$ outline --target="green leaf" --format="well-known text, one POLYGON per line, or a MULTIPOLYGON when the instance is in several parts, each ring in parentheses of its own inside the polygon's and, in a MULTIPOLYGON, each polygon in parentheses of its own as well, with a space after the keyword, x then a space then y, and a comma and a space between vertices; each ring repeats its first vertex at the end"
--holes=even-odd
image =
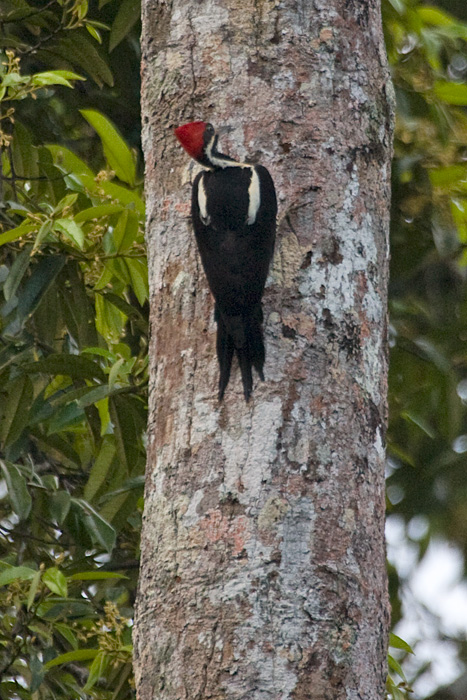
POLYGON ((98 356, 103 357, 112 362, 113 362, 117 359, 117 355, 109 350, 105 348, 97 347, 87 347, 82 350, 82 354, 94 354, 98 356))
POLYGON ((104 115, 97 111, 93 110, 80 110, 81 114, 96 131, 99 135, 103 144, 104 152, 107 160, 110 166, 115 172, 119 179, 133 186, 135 182, 136 172, 136 168, 133 155, 126 143, 112 123, 104 115))
POLYGON ((74 220, 70 219, 59 219, 54 222, 54 230, 59 231, 63 233, 75 243, 82 250, 84 247, 84 242, 85 238, 81 227, 76 224, 74 220))
POLYGON ((422 430, 427 436, 433 440, 436 438, 436 433, 426 420, 421 416, 417 414, 414 411, 406 409, 408 410, 401 411, 400 416, 405 419, 410 421, 422 430))
POLYGON ((392 6, 396 11, 397 12, 402 15, 405 13, 406 9, 403 0, 389 0, 389 1, 392 6))
POLYGON ((130 470, 131 458, 129 452, 132 448, 132 443, 128 440, 134 440, 135 436, 133 430, 132 421, 128 422, 128 417, 117 397, 109 401, 109 409, 112 422, 114 427, 114 431, 119 459, 125 470, 127 476, 130 474, 130 470))
POLYGON ((139 221, 135 213, 125 209, 119 218, 113 233, 113 237, 117 252, 121 252, 129 249, 137 239, 139 232, 139 221))
POLYGON ((48 495, 47 501, 51 519, 60 526, 63 524, 69 512, 71 499, 69 493, 63 490, 61 490, 48 495))
POLYGON ((29 80, 29 76, 23 76, 16 72, 12 72, 12 73, 5 75, 2 81, 2 87, 13 87, 26 84, 29 80))
POLYGON ((125 259, 131 278, 131 285, 140 305, 142 306, 148 298, 149 294, 147 265, 141 260, 133 258, 127 258, 125 259))
POLYGON ((73 662, 86 661, 93 659, 100 653, 98 649, 79 649, 73 651, 62 654, 47 662, 44 666, 46 670, 62 664, 73 662))
POLYGON ((67 60, 78 66, 90 75, 101 88, 104 82, 109 86, 113 86, 114 82, 112 74, 106 62, 101 55, 85 30, 81 32, 77 31, 73 31, 73 38, 61 37, 56 51, 67 60))
POLYGON ((21 319, 26 318, 37 306, 62 269, 66 261, 65 256, 58 255, 44 257, 33 267, 31 266, 32 272, 25 285, 18 301, 18 314, 21 319))
POLYGON ((48 455, 70 469, 82 468, 82 466, 79 454, 73 448, 67 440, 58 435, 46 435, 41 429, 33 427, 30 432, 39 447, 48 455))
POLYGON ((78 18, 81 20, 85 18, 87 14, 89 6, 89 4, 88 0, 77 0, 79 1, 74 3, 77 13, 78 18))
POLYGON ((97 40, 99 44, 102 44, 102 38, 100 33, 93 25, 88 22, 85 24, 87 31, 90 33, 93 38, 97 40))
POLYGON ((135 192, 113 182, 105 182, 99 183, 99 187, 105 194, 109 195, 114 200, 116 200, 125 206, 129 206, 133 205, 137 214, 139 214, 142 218, 145 214, 145 205, 143 199, 135 192))
POLYGON ((36 237, 33 247, 33 253, 39 248, 43 241, 52 230, 52 220, 46 220, 41 226, 36 237))
POLYGON ((65 70, 54 70, 56 71, 51 71, 53 74, 66 79, 69 80, 81 80, 81 81, 85 80, 85 78, 71 71, 65 70))
POLYGON ((104 293, 105 299, 117 308, 129 318, 131 318, 138 322, 138 326, 146 333, 148 330, 148 322, 141 312, 136 307, 131 305, 123 298, 110 292, 104 293))
POLYGON ((15 123, 12 145, 12 151, 14 168, 17 175, 24 177, 37 177, 39 173, 37 148, 34 147, 32 137, 30 131, 23 125, 17 121, 15 123))
POLYGON ((69 79, 78 80, 85 80, 85 78, 70 71, 48 71, 39 73, 33 75, 31 81, 32 85, 41 87, 51 85, 60 84, 71 88, 74 86, 63 76, 67 75, 69 79))
POLYGON ((77 401, 78 408, 84 408, 98 402, 105 398, 109 395, 111 391, 111 387, 108 385, 100 385, 88 392, 77 401))
POLYGON ((141 474, 141 475, 128 479, 123 483, 122 487, 113 491, 108 492, 103 496, 102 500, 105 501, 118 495, 124 494, 137 489, 144 489, 145 481, 145 475, 141 474))
POLYGON ((105 481, 113 461, 116 454, 116 451, 113 436, 104 436, 99 453, 90 472, 89 477, 84 489, 84 499, 91 502, 98 491, 105 481))
POLYGON ((29 411, 33 398, 34 391, 31 379, 24 375, 20 375, 9 383, 6 388, 8 392, 3 404, 1 411, 3 415, 0 427, 0 439, 5 446, 14 443, 20 436, 28 421, 29 411))
POLYGON ((101 651, 97 655, 93 661, 89 670, 88 678, 83 690, 88 691, 96 684, 105 673, 110 663, 111 659, 109 656, 108 652, 101 651))
POLYGON ((128 577, 124 575, 113 572, 101 571, 88 571, 74 574, 68 577, 68 581, 81 581, 100 580, 123 579, 128 579, 128 577))
POLYGON ((57 597, 45 601, 38 606, 37 614, 47 620, 52 620, 76 617, 91 617, 93 613, 92 606, 82 600, 78 601, 69 598, 67 599, 62 599, 57 597))
POLYGON ((113 305, 107 302, 104 296, 99 294, 95 296, 96 316, 96 328, 103 337, 110 339, 114 342, 118 342, 123 332, 123 328, 127 318, 113 305))
POLYGON ((115 362, 110 370, 108 380, 109 388, 113 388, 119 377, 120 371, 125 362, 125 358, 121 358, 115 362))
POLYGON ((113 50, 131 30, 135 23, 137 22, 141 15, 141 8, 139 0, 123 0, 120 5, 111 30, 109 41, 109 52, 112 52, 113 50))
POLYGON ((34 224, 28 223, 28 219, 17 227, 13 228, 9 230, 4 233, 0 234, 0 246, 5 244, 16 240, 36 229, 38 225, 34 224))
POLYGON ((63 197, 59 202, 54 208, 53 213, 56 214, 63 212, 67 207, 71 207, 76 201, 78 197, 78 193, 72 193, 74 194, 69 194, 63 197))
POLYGON ((95 362, 86 357, 82 356, 67 354, 52 354, 46 358, 25 366, 24 370, 30 373, 42 373, 54 375, 65 375, 75 379, 96 379, 105 380, 105 374, 100 366, 95 362))
POLYGON ((61 294, 61 306, 63 313, 65 322, 68 327, 69 331, 80 348, 84 346, 93 345, 97 344, 97 334, 94 321, 94 310, 87 284, 82 271, 87 268, 84 263, 82 268, 78 265, 75 257, 75 261, 70 259, 62 275, 62 281, 66 273, 70 285, 61 286, 60 290, 61 294))
POLYGON ((33 579, 37 573, 37 571, 28 567, 24 566, 20 566, 16 567, 10 567, 3 570, 0 574, 0 586, 9 585, 12 581, 19 580, 25 581, 33 579))
POLYGON ((454 18, 449 15, 445 12, 435 7, 425 6, 417 8, 417 13, 420 18, 426 23, 438 26, 451 26, 456 24, 454 18))
POLYGON ((65 598, 67 597, 68 592, 67 585, 67 581, 63 573, 56 567, 52 567, 45 570, 42 575, 42 580, 45 585, 54 593, 65 598))
POLYGON ((38 570, 35 574, 31 582, 28 594, 27 603, 27 610, 30 610, 34 602, 36 594, 38 590, 42 574, 42 570, 38 570))
POLYGON ((8 276, 3 288, 3 292, 6 302, 13 297, 21 282, 30 264, 30 257, 32 248, 29 246, 18 254, 12 265, 8 276))
POLYGON ((388 664, 390 668, 394 671, 406 682, 406 678, 402 668, 398 662, 389 654, 388 655, 388 664))
POLYGON ((57 409, 47 423, 47 430, 49 435, 66 430, 71 429, 81 424, 84 418, 84 412, 76 403, 72 403, 57 409))
POLYGON ((462 106, 467 106, 467 84, 443 81, 436 81, 434 85, 434 92, 437 97, 448 104, 462 106))
MULTIPOLYGON (((122 282, 125 286, 130 284, 131 280, 128 267, 126 263, 126 258, 116 258, 108 260, 105 264, 106 268, 111 271, 112 275, 122 282)), ((102 281, 99 282, 102 284, 102 281)))
POLYGON ((12 463, 0 461, 0 465, 7 487, 9 499, 13 510, 20 520, 25 520, 28 516, 30 512, 32 504, 32 500, 27 485, 27 481, 16 466, 12 463))
POLYGON ((393 633, 390 633, 389 638, 389 646, 395 648, 401 649, 407 652, 407 653, 414 654, 414 652, 409 644, 401 638, 393 633))
POLYGON ((54 629, 57 631, 67 640, 74 650, 78 649, 78 642, 76 636, 69 626, 65 624, 56 622, 54 624, 54 629))
POLYGON ((84 525, 93 542, 103 547, 109 554, 115 546, 116 536, 116 530, 103 518, 97 512, 89 503, 81 499, 71 499, 81 510, 83 514, 84 525))
POLYGON ((55 164, 65 173, 72 173, 77 176, 86 175, 94 182, 95 175, 88 165, 77 156, 70 150, 62 146, 56 145, 47 145, 46 147, 52 155, 55 164))
POLYGON ((82 222, 94 219, 99 219, 103 217, 111 215, 115 213, 121 212, 123 210, 123 206, 118 204, 106 204, 93 207, 91 207, 83 210, 76 214, 74 218, 75 222, 82 222))
POLYGON ((122 248, 122 242, 124 238, 126 228, 128 219, 128 209, 124 209, 119 217, 116 225, 113 231, 113 241, 115 245, 115 252, 120 252, 122 248))
POLYGON ((445 187, 449 188, 461 180, 465 180, 467 177, 467 167, 464 165, 452 165, 429 170, 429 175, 432 185, 436 187, 445 187))

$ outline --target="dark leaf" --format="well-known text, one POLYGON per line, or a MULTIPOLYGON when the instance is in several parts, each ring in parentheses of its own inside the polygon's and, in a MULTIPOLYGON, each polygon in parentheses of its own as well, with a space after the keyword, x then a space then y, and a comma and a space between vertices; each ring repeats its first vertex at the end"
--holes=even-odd
POLYGON ((84 356, 65 354, 52 354, 46 358, 25 366, 24 371, 31 373, 41 373, 53 375, 65 375, 75 379, 96 379, 105 381, 105 374, 100 366, 95 362, 84 356))
POLYGON ((0 461, 0 467, 7 486, 8 496, 13 510, 20 520, 25 520, 28 516, 31 510, 32 502, 31 496, 28 489, 27 482, 25 478, 14 464, 8 462, 0 461))
POLYGON ((6 386, 7 392, 7 397, 2 408, 2 419, 0 427, 0 439, 4 445, 9 445, 15 442, 20 436, 28 422, 28 416, 30 407, 32 403, 34 390, 32 383, 29 377, 22 375, 15 379, 6 386))
POLYGON ((8 276, 3 288, 3 292, 6 300, 8 301, 14 295, 24 276, 30 264, 31 247, 27 246, 15 259, 12 265, 8 276))
POLYGON ((135 23, 139 20, 141 13, 141 8, 139 0, 122 0, 118 12, 112 25, 109 41, 109 51, 112 52, 113 50, 131 30, 135 23))
POLYGON ((38 305, 47 290, 54 281, 65 264, 66 258, 60 255, 43 257, 38 264, 34 265, 31 275, 27 281, 18 302, 18 315, 23 319, 27 317, 38 305))

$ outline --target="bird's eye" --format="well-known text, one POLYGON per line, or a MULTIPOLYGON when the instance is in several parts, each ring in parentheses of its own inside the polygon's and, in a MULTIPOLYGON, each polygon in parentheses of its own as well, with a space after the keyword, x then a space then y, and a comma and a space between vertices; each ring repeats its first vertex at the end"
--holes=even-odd
POLYGON ((214 128, 212 124, 208 123, 205 130, 207 134, 213 134, 214 132, 214 128))

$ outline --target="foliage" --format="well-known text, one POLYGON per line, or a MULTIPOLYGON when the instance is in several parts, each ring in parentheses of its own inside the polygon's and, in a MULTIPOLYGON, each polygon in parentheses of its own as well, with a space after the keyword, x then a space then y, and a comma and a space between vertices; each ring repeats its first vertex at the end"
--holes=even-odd
MULTIPOLYGON (((147 289, 139 158, 137 1, 101 0, 96 8, 84 0, 3 0, 0 42, 0 228, 0 490, 0 697, 5 698, 126 698, 132 696, 130 664, 132 604, 135 594, 143 478, 147 372, 147 289)), ((393 173, 390 406, 388 504, 390 516, 402 518, 410 533, 410 524, 422 515, 426 528, 413 541, 422 559, 432 537, 443 537, 467 552, 465 457, 467 449, 467 327, 467 119, 467 24, 448 13, 451 6, 465 13, 463 1, 440 0, 436 6, 416 0, 382 0, 386 38, 396 91, 398 112, 393 173)), ((410 691, 398 656, 413 652, 405 642, 392 635, 388 694, 400 700, 410 691)), ((400 595, 405 583, 390 569, 393 622, 400 620, 400 595)), ((459 657, 466 659, 466 649, 459 639, 459 657)))
MULTIPOLYGON (((413 692, 408 683, 403 669, 401 665, 394 657, 392 653, 388 653, 388 662, 389 672, 386 687, 388 696, 396 700, 403 700, 407 697, 407 693, 413 692), (397 683, 394 679, 393 674, 395 673, 402 680, 397 683)), ((402 639, 393 633, 391 633, 389 639, 389 647, 401 650, 407 654, 414 654, 412 648, 402 639)))
MULTIPOLYGON (((467 111, 467 24, 439 7, 414 0, 384 0, 383 12, 387 46, 397 96, 397 120, 393 171, 392 246, 390 305, 391 320, 390 399, 388 506, 389 516, 404 520, 408 538, 422 559, 432 538, 442 538, 456 544, 463 553, 467 553, 467 495, 465 475, 465 453, 467 449, 467 356, 466 352, 467 324, 467 111)), ((401 618, 401 596, 405 583, 390 569, 391 596, 394 624, 401 618)), ((465 648, 459 639, 459 655, 465 655, 465 648)))
MULTIPOLYGON (((5 2, 0 78, 0 293, 0 461, 2 497, 0 504, 0 697, 5 698, 131 698, 131 621, 137 569, 145 451, 147 371, 147 273, 143 237, 144 209, 138 156, 108 117, 93 107, 91 81, 102 87, 115 85, 109 51, 125 40, 137 16, 125 3, 101 3, 111 26, 90 14, 87 1, 5 2), (66 92, 88 96, 79 112, 66 92), (111 46, 106 50, 100 45, 107 29, 111 46), (47 141, 56 131, 61 142, 47 141)), ((115 91, 112 100, 116 103, 127 95, 115 91)))

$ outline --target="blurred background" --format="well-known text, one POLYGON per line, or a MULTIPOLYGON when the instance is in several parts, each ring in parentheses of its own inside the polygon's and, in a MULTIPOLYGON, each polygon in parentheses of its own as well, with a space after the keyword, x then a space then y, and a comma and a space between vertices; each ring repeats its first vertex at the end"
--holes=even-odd
POLYGON ((436 3, 384 1, 383 10, 387 48, 397 95, 397 120, 393 174, 393 194, 391 231, 390 336, 390 423, 388 436, 387 493, 388 518, 387 533, 392 618, 396 633, 411 645, 415 653, 403 665, 416 698, 467 698, 466 652, 467 614, 467 586, 465 580, 465 555, 467 551, 467 300, 466 293, 467 191, 467 3, 454 0, 440 0, 436 3))
MULTIPOLYGON (((0 226, 0 470, 0 698, 98 698, 118 700, 134 697, 131 673, 131 626, 138 565, 144 467, 147 376, 147 296, 139 102, 139 9, 137 0, 2 0, 0 15, 0 226)), ((467 3, 463 0, 382 0, 385 35, 397 99, 391 236, 390 335, 390 417, 387 466, 388 560, 394 633, 388 691, 395 700, 407 697, 437 700, 467 700, 467 3)))

